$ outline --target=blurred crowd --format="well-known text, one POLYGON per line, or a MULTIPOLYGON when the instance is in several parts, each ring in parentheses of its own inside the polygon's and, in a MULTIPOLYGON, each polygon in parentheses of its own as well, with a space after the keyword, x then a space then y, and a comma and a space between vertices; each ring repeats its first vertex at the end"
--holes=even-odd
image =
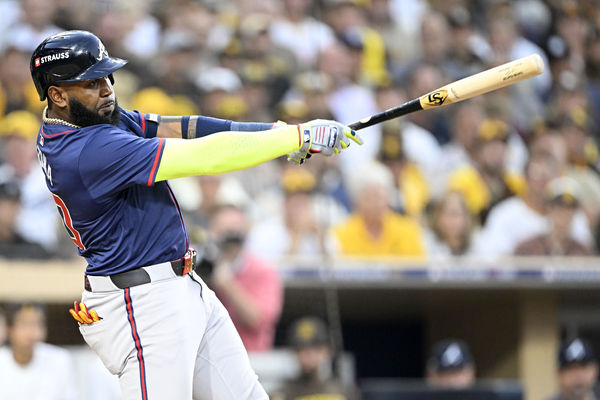
POLYGON ((340 158, 314 159, 301 168, 288 166, 283 159, 246 171, 217 177, 202 177, 173 182, 195 244, 202 245, 209 239, 209 218, 215 207, 230 205, 242 209, 248 219, 247 247, 266 258, 319 255, 434 257, 450 255, 498 256, 511 255, 594 255, 600 240, 600 159, 598 154, 600 102, 600 9, 594 1, 550 0, 496 1, 352 0, 174 0, 97 1, 89 4, 83 0, 7 0, 0 2, 0 242, 1 256, 34 258, 71 257, 75 254, 43 181, 33 144, 37 135, 43 103, 38 101, 29 73, 30 52, 47 36, 68 29, 87 29, 99 35, 111 55, 130 60, 126 67, 115 74, 117 96, 122 107, 167 115, 199 114, 240 121, 282 121, 291 124, 318 118, 332 118, 347 124, 412 99, 444 84, 531 53, 541 54, 547 69, 540 76, 457 105, 416 113, 362 130, 366 145, 349 149, 340 158))
MULTIPOLYGON (((205 176, 172 181, 192 240, 201 253, 199 269, 228 309, 249 352, 270 349, 284 296, 277 268, 288 257, 334 255, 367 258, 404 257, 420 260, 455 255, 480 257, 523 256, 597 256, 600 245, 600 7, 595 0, 135 0, 123 2, 114 0, 0 0, 0 257, 46 259, 77 256, 46 186, 34 148, 43 110, 28 71, 31 53, 46 36, 70 29, 90 30, 101 38, 110 54, 130 62, 115 74, 115 90, 121 107, 165 115, 202 115, 239 121, 300 123, 320 117, 350 123, 405 102, 455 80, 532 53, 540 54, 547 68, 540 76, 456 105, 416 113, 359 131, 366 144, 352 147, 338 157, 313 157, 303 167, 293 166, 281 159, 247 170, 221 176, 205 176)), ((332 356, 319 321, 309 320, 292 326, 290 344, 300 349, 314 345, 319 349, 296 353, 307 371, 277 394, 286 399, 323 371, 318 364, 332 356)), ((470 382, 475 375, 474 361, 464 342, 447 340, 435 346, 426 372, 431 380, 470 382)), ((597 363, 586 343, 565 343, 559 361, 560 391, 587 390, 597 375, 597 363), (583 378, 569 373, 571 366, 591 368, 583 378)), ((321 390, 338 390, 352 399, 356 390, 325 381, 314 385, 321 390)), ((33 306, 25 315, 44 323, 43 312, 33 306)), ((29 339, 30 348, 44 337, 42 328, 37 338, 29 339)), ((26 363, 32 350, 23 345, 26 363)), ((17 321, 12 316, 9 325, 14 331, 17 321)))
POLYGON ((1 1, 0 46, 0 108, 1 155, 0 182, 1 253, 7 256, 44 258, 74 254, 60 228, 60 218, 45 188, 32 143, 37 135, 42 105, 37 99, 28 68, 31 51, 47 36, 68 29, 89 29, 101 37, 111 55, 130 60, 127 67, 117 73, 115 89, 122 107, 167 115, 199 114, 241 121, 283 121, 290 124, 317 118, 332 118, 347 123, 397 105, 457 79, 531 53, 541 54, 547 68, 542 75, 514 86, 450 107, 410 115, 362 130, 366 144, 335 159, 312 159, 302 170, 278 161, 224 177, 204 177, 175 184, 195 243, 204 243, 208 219, 215 206, 236 205, 249 217, 248 246, 257 253, 272 259, 283 256, 331 253, 360 256, 521 255, 588 255, 596 253, 600 215, 600 163, 598 153, 600 97, 600 8, 592 1, 426 1, 412 0, 158 1, 100 1, 84 7, 81 0, 1 1))

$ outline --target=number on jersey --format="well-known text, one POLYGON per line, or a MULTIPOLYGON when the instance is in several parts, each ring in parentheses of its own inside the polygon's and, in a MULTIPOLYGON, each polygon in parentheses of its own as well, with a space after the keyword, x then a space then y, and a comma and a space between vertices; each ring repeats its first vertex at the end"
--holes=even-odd
POLYGON ((83 251, 86 249, 82 242, 80 233, 74 228, 70 214, 64 202, 60 197, 53 193, 53 197, 56 204, 64 225, 70 237, 73 241, 77 247, 83 251))

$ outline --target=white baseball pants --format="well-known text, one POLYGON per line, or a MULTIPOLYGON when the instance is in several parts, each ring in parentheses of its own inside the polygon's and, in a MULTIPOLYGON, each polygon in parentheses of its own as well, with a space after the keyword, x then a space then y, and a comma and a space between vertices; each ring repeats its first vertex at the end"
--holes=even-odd
POLYGON ((93 324, 80 326, 81 333, 88 345, 95 351, 112 374, 118 375, 124 400, 210 400, 269 399, 250 365, 246 351, 236 330, 226 310, 216 296, 193 271, 193 276, 172 276, 135 287, 95 292, 83 291, 82 300, 89 309, 95 309, 102 320, 93 324))

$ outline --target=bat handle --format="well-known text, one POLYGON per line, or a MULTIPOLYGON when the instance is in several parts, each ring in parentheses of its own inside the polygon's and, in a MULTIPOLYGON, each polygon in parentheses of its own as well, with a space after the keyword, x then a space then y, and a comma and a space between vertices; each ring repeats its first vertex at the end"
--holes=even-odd
POLYGON ((407 102, 401 105, 387 110, 366 118, 348 125, 352 130, 358 130, 392 119, 423 109, 420 103, 419 98, 407 102))

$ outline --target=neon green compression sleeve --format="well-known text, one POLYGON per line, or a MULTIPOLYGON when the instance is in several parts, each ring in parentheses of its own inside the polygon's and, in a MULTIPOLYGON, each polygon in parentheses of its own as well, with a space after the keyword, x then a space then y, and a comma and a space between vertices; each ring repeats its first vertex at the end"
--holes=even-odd
POLYGON ((201 138, 188 140, 171 138, 165 140, 163 154, 156 175, 155 181, 160 181, 195 175, 214 175, 249 168, 299 149, 301 145, 298 126, 291 125, 266 131, 250 132, 220 132, 201 138))

